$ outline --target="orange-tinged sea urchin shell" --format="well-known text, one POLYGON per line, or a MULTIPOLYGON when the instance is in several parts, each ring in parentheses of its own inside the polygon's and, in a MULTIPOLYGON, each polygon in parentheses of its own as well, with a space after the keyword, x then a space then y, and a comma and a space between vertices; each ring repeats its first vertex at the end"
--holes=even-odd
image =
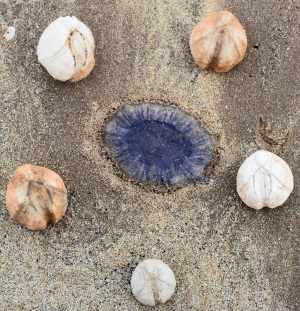
POLYGON ((191 35, 190 42, 190 46, 193 57, 196 63, 204 69, 211 68, 217 72, 227 72, 239 63, 244 57, 247 47, 247 40, 246 33, 243 27, 234 15, 227 11, 220 11, 222 12, 215 13, 209 16, 197 24, 191 35))
POLYGON ((44 229, 48 223, 57 223, 65 213, 67 208, 67 191, 63 181, 60 176, 51 170, 46 168, 29 164, 25 164, 16 169, 9 183, 6 194, 6 206, 8 211, 12 218, 28 229, 35 230, 44 229))

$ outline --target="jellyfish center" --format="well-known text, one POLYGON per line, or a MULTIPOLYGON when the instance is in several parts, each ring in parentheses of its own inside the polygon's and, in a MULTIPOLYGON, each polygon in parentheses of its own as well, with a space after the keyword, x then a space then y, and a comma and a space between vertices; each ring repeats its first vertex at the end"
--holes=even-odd
POLYGON ((187 158, 192 152, 192 145, 190 141, 173 126, 167 123, 158 121, 147 121, 145 120, 136 125, 133 132, 130 133, 130 137, 131 143, 135 145, 136 151, 147 160, 150 162, 163 161, 174 161, 178 157, 186 156, 187 158))

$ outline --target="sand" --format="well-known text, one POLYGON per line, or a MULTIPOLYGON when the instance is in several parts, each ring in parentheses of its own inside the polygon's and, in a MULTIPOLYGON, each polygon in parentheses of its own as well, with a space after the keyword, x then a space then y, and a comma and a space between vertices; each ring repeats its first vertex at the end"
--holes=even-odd
POLYGON ((175 294, 166 304, 151 308, 155 310, 193 310, 228 311, 253 310, 277 311, 300 310, 299 187, 299 113, 300 94, 299 55, 299 3, 295 1, 237 1, 113 0, 14 1, 2 0, 0 4, 0 28, 3 34, 9 25, 16 27, 16 36, 10 41, 0 38, 0 169, 0 235, 0 310, 131 310, 149 310, 134 299, 130 286, 131 274, 140 261, 147 258, 158 258, 168 264, 174 272, 177 283, 175 294), (103 130, 108 119, 124 104, 141 101, 157 101, 180 107, 200 120, 215 139, 214 159, 206 175, 214 181, 210 184, 196 183, 170 191, 144 187, 125 178, 108 155, 103 144, 103 130), (14 170, 25 163, 44 166, 55 171, 64 179, 69 195, 68 211, 60 222, 41 231, 34 232, 24 228, 10 218, 5 206, 5 191, 14 170), (55 81, 37 61, 36 49, 40 34, 55 17, 74 15, 90 27, 96 42, 96 67, 85 80, 75 83, 55 81), (210 14, 220 10, 228 10, 235 14, 246 30, 249 44, 245 58, 237 67, 225 74, 203 71, 194 62, 189 49, 189 36, 196 23, 210 14), (261 148, 275 152, 290 165, 295 178, 295 189, 281 208, 256 211, 245 206, 237 195, 235 182, 237 170, 246 157, 261 148))

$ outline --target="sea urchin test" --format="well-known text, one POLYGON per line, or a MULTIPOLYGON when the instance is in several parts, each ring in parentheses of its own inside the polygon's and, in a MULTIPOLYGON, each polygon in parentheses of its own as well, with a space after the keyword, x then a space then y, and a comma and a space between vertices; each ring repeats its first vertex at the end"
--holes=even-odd
POLYGON ((275 154, 264 150, 260 150, 251 155, 244 161, 239 170, 237 176, 237 192, 245 204, 255 209, 260 209, 264 207, 274 208, 283 204, 289 196, 293 189, 294 184, 291 170, 286 162, 275 154))
POLYGON ((75 82, 87 77, 92 70, 95 62, 94 57, 94 50, 95 46, 93 36, 89 28, 75 17, 65 16, 67 17, 59 17, 48 26, 44 31, 39 41, 37 49, 38 59, 40 63, 44 66, 52 77, 63 82, 69 80, 75 82))
POLYGON ((204 169, 211 159, 212 153, 212 140, 210 136, 197 119, 189 115, 182 110, 168 105, 149 102, 151 103, 129 104, 123 107, 110 121, 106 126, 105 135, 105 142, 109 150, 111 155, 115 160, 120 168, 125 172, 127 176, 141 182, 161 186, 170 186, 178 184, 185 184, 199 178, 203 177, 204 169))
POLYGON ((132 293, 138 301, 145 305, 149 306, 153 306, 164 303, 169 300, 175 291, 176 283, 175 277, 173 272, 168 265, 160 260, 156 259, 146 259, 138 264, 132 275, 131 282, 132 293))
POLYGON ((243 27, 237 19, 231 12, 225 11, 220 11, 222 12, 215 13, 209 16, 197 24, 192 33, 190 39, 190 46, 192 54, 196 63, 204 69, 211 68, 217 72, 227 72, 239 63, 244 57, 247 47, 247 40, 246 33, 243 27))
POLYGON ((35 230, 44 229, 48 223, 57 223, 65 213, 67 208, 67 191, 63 181, 60 176, 51 170, 46 168, 29 164, 25 164, 16 169, 9 183, 6 194, 6 206, 8 211, 12 218, 28 229, 35 230))

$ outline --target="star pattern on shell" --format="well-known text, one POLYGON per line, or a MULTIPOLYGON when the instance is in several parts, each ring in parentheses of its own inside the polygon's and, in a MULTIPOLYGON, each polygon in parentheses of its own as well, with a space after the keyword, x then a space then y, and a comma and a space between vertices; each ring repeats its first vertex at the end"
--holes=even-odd
POLYGON ((145 305, 153 306, 157 304, 164 303, 173 295, 176 285, 176 281, 173 272, 170 267, 160 260, 156 259, 146 259, 138 265, 133 273, 131 281, 132 292, 138 301, 145 305))
POLYGON ((239 169, 237 177, 237 191, 245 204, 256 209, 260 209, 266 206, 273 208, 282 205, 288 197, 293 188, 293 177, 290 169, 286 162, 279 157, 272 153, 264 150, 261 150, 256 152, 246 159, 239 169))
POLYGON ((231 69, 243 59, 247 48, 247 37, 244 28, 232 13, 227 11, 222 11, 213 14, 207 17, 196 25, 190 37, 190 46, 192 54, 196 63, 204 69, 212 68, 217 72, 226 72, 231 69))

